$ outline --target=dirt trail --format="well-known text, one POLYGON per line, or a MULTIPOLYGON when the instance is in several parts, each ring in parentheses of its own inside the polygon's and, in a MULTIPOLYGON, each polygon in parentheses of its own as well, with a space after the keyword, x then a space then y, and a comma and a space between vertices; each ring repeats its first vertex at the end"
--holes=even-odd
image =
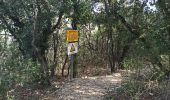
POLYGON ((102 76, 91 77, 81 78, 77 78, 72 81, 73 82, 68 82, 63 85, 53 93, 52 92, 53 97, 47 97, 43 99, 45 100, 107 100, 105 99, 110 97, 109 91, 110 92, 111 92, 115 90, 115 88, 119 87, 121 82, 122 78, 120 73, 116 73, 112 75, 102 76))

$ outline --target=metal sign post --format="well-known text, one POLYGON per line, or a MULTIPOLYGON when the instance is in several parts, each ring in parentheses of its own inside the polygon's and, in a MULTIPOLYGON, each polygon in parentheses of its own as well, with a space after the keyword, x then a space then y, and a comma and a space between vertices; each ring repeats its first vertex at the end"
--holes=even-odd
POLYGON ((75 55, 78 51, 78 31, 76 30, 67 30, 67 35, 68 49, 68 56, 70 56, 70 61, 69 76, 69 81, 72 81, 73 77, 74 63, 74 53, 75 55))
POLYGON ((69 70, 70 72, 69 75, 70 73, 69 77, 70 75, 69 81, 72 81, 73 77, 73 73, 74 61, 74 55, 72 53, 71 57, 70 62, 71 60, 70 65, 71 63, 69 70))

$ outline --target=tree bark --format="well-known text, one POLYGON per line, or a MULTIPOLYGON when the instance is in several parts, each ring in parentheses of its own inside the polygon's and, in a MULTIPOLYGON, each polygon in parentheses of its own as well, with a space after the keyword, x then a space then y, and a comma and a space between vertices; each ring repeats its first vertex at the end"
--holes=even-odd
MULTIPOLYGON (((62 71, 61 75, 64 76, 64 71, 68 58, 68 56, 66 55, 63 66, 62 67, 62 71)), ((68 72, 69 72, 69 71, 68 70, 68 72)))
POLYGON ((53 41, 53 55, 54 53, 53 58, 53 66, 52 64, 50 71, 51 69, 51 77, 55 76, 55 74, 57 63, 57 59, 58 45, 59 41, 58 40, 58 30, 55 35, 54 33, 53 35, 53 39, 52 37, 53 41))
MULTIPOLYGON (((41 16, 41 13, 40 2, 41 1, 37 0, 37 6, 35 10, 35 16, 34 27, 33 38, 32 43, 33 49, 33 53, 37 59, 37 60, 40 64, 42 68, 41 69, 41 84, 44 85, 50 85, 49 74, 49 68, 47 60, 45 53, 45 49, 46 50, 44 46, 43 48, 41 47, 40 49, 39 45, 41 44, 37 44, 37 41, 41 38, 41 39, 45 39, 46 40, 42 40, 46 42, 48 37, 48 35, 46 35, 51 32, 50 29, 47 29, 43 30, 43 32, 41 33, 40 31, 40 26, 39 21, 41 20, 39 20, 41 16), (47 36, 47 37, 43 37, 43 36, 47 36), (48 32, 48 33, 46 33, 44 32, 48 32), (42 34, 44 35, 40 35, 40 34, 42 34), (38 36, 42 36, 40 37, 38 36)), ((49 17, 47 20, 47 28, 51 27, 51 23, 49 17)))

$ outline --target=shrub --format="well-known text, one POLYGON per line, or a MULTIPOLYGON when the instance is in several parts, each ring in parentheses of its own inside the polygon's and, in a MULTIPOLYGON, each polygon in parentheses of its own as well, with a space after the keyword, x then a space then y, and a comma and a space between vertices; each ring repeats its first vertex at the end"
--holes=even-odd
POLYGON ((32 62, 32 60, 24 58, 23 57, 17 48, 16 45, 9 45, 9 46, 5 48, 1 45, 0 58, 0 99, 4 99, 2 100, 9 98, 7 95, 8 95, 8 91, 14 88, 16 87, 14 86, 21 85, 32 84, 32 86, 39 84, 40 78, 40 65, 36 64, 37 63, 32 62))

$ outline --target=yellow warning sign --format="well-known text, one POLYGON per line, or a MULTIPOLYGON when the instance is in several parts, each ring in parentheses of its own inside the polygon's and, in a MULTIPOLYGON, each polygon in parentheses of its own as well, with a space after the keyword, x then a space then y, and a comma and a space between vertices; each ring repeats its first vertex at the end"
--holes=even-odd
POLYGON ((70 52, 74 52, 75 50, 75 48, 73 44, 72 45, 70 51, 70 52))
POLYGON ((77 42, 78 40, 78 30, 67 30, 67 37, 66 35, 67 39, 67 42, 77 42))

